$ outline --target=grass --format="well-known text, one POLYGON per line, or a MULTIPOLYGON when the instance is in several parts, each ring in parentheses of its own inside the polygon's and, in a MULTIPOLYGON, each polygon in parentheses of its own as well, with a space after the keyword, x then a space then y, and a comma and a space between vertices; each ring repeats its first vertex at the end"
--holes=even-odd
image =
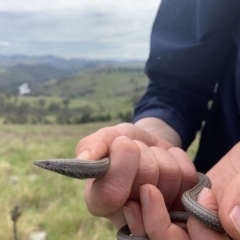
POLYGON ((49 126, 9 125, 0 125, 1 138, 0 143, 0 192, 1 196, 0 201, 0 239, 8 240, 13 239, 12 226, 9 213, 16 204, 22 204, 23 213, 18 222, 19 239, 26 239, 29 233, 36 230, 45 230, 49 239, 53 240, 80 239, 114 239, 115 231, 111 224, 105 219, 95 218, 88 213, 84 201, 83 195, 84 181, 64 177, 60 175, 55 175, 34 166, 32 162, 37 159, 43 159, 53 157, 73 157, 76 144, 82 137, 100 128, 104 124, 89 124, 80 126, 49 126), (20 183, 14 184, 9 183, 11 176, 18 176, 20 183))
POLYGON ((143 73, 142 68, 137 71, 132 70, 128 72, 116 70, 112 69, 109 73, 107 70, 99 71, 101 72, 96 71, 84 73, 81 73, 75 76, 64 79, 53 84, 51 82, 50 84, 46 83, 46 87, 44 89, 44 93, 51 95, 49 96, 69 97, 73 95, 79 96, 80 99, 84 95, 84 99, 91 100, 98 100, 104 98, 114 97, 120 95, 130 97, 136 88, 145 89, 148 81, 146 76, 143 73), (93 92, 87 92, 91 90, 93 92))
POLYGON ((69 107, 74 108, 80 107, 86 105, 91 106, 95 113, 110 114, 114 117, 123 110, 126 112, 133 109, 133 104, 131 101, 132 97, 143 95, 148 82, 147 77, 143 74, 143 70, 139 69, 139 70, 120 71, 116 69, 112 69, 111 71, 105 70, 82 73, 57 82, 58 83, 46 82, 41 91, 50 97, 44 97, 48 103, 50 99, 56 98, 56 102, 58 102, 62 99, 66 98, 71 99, 69 107))
MULTIPOLYGON (((8 240, 13 239, 12 226, 9 213, 16 204, 22 205, 23 212, 17 224, 19 233, 19 240, 28 239, 28 234, 33 231, 40 230, 47 231, 47 240, 65 240, 69 239, 74 240, 110 240, 115 239, 116 231, 108 220, 91 216, 88 212, 84 202, 83 191, 85 182, 51 173, 38 168, 32 164, 34 160, 55 157, 61 158, 68 157, 74 157, 74 150, 77 143, 80 139, 88 134, 93 132, 102 127, 116 124, 116 122, 106 123, 93 123, 95 124, 61 126, 55 125, 0 125, 0 131, 1 135, 0 144, 0 233, 0 239, 8 240), (17 184, 10 183, 10 177, 16 176, 20 179, 17 184)), ((195 149, 197 145, 197 140, 190 149, 190 156, 194 155, 195 149)))
MULTIPOLYGON (((74 115, 74 118, 80 118, 84 114, 84 110, 78 109, 84 107, 89 109, 92 116, 109 115, 113 118, 117 118, 120 113, 126 114, 125 113, 133 110, 134 102, 145 92, 148 81, 141 68, 137 69, 130 69, 127 71, 112 68, 114 69, 104 69, 100 71, 95 70, 95 71, 81 73, 58 81, 51 81, 43 83, 38 86, 38 95, 36 96, 27 95, 21 96, 6 96, 0 93, 0 97, 2 102, 0 109, 2 112, 2 119, 8 119, 8 121, 13 122, 12 120, 9 120, 9 115, 12 115, 15 108, 20 106, 26 110, 26 117, 28 114, 28 118, 34 118, 34 117, 31 111, 36 111, 37 109, 47 109, 51 103, 57 104, 62 110, 56 110, 60 115, 64 108, 63 100, 68 98, 69 102, 68 108, 71 109, 71 115, 74 115), (40 105, 42 101, 44 104, 40 105), (30 106, 31 106, 35 109, 33 110, 30 106)), ((44 117, 49 120, 50 114, 48 110, 44 117)), ((56 121, 55 117, 51 117, 51 122, 55 123, 56 121)))

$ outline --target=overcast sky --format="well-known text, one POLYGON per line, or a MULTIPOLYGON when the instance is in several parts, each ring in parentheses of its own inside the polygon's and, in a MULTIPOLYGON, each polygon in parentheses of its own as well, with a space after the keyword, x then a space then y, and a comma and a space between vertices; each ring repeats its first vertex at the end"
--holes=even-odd
POLYGON ((20 54, 37 55, 52 54, 65 57, 95 58, 126 59, 146 59, 149 51, 149 41, 152 24, 160 2, 159 0, 150 0, 146 1, 140 0, 2 0, 0 3, 0 54, 20 54))

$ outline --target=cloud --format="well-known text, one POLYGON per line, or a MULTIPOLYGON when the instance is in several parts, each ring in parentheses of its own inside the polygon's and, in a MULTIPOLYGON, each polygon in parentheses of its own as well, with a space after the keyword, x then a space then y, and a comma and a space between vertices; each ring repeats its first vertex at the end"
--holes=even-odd
POLYGON ((159 4, 159 0, 150 0, 146 1, 132 0, 131 1, 127 0, 116 1, 110 0, 87 0, 89 1, 81 0, 50 0, 52 1, 46 0, 10 0, 6 1, 0 1, 0 9, 3 11, 21 12, 22 11, 55 10, 64 9, 66 10, 67 8, 72 9, 84 10, 87 9, 101 9, 99 10, 108 9, 117 9, 121 10, 125 9, 134 10, 140 10, 152 8, 153 9, 159 4))
MULTIPOLYGON (((104 54, 103 49, 110 55, 119 56, 123 55, 128 56, 143 57, 147 58, 151 26, 156 13, 159 2, 158 0, 150 0, 146 3, 145 1, 129 0, 114 1, 110 0, 90 0, 86 1, 80 0, 53 0, 49 1, 43 0, 32 0, 24 0, 20 1, 14 0, 0 1, 0 27, 1 31, 0 42, 4 42, 1 38, 3 35, 11 44, 11 48, 9 53, 26 53, 30 54, 47 53, 51 54, 74 56, 83 54, 83 50, 89 50, 88 56, 94 50, 95 54, 104 54)), ((0 49, 0 54, 6 54, 6 50, 0 49)))
POLYGON ((146 35, 146 29, 149 33, 154 14, 150 12, 140 13, 133 15, 127 12, 105 11, 96 10, 79 12, 80 11, 72 9, 70 10, 46 11, 24 12, 12 13, 14 12, 0 12, 0 27, 2 36, 6 36, 11 40, 17 39, 21 41, 26 40, 58 41, 72 41, 87 40, 95 38, 100 39, 108 37, 133 34, 138 34, 142 32, 146 35))
POLYGON ((0 41, 0 47, 7 47, 11 44, 9 42, 5 41, 0 41))

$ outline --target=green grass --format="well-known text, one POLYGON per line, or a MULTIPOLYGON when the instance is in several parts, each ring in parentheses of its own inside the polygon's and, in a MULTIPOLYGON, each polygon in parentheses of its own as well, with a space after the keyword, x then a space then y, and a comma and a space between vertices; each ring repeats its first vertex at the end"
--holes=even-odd
POLYGON ((139 88, 145 88, 148 81, 147 78, 143 73, 142 68, 137 71, 132 70, 126 71, 120 71, 113 68, 109 73, 108 70, 96 71, 78 74, 78 75, 64 79, 55 83, 45 83, 44 93, 48 94, 52 96, 66 97, 70 97, 71 95, 75 95, 80 97, 84 94, 84 99, 93 100, 98 100, 102 98, 106 98, 113 97, 120 95, 127 96, 132 95, 134 89, 139 88), (92 92, 87 93, 90 90, 94 91, 92 92))
POLYGON ((114 239, 115 233, 114 229, 108 220, 94 217, 88 213, 84 202, 83 191, 85 182, 74 179, 68 178, 45 171, 33 165, 33 161, 37 159, 44 159, 54 157, 74 157, 74 150, 77 143, 82 137, 100 128, 104 124, 86 124, 88 125, 68 126, 40 126, 18 125, 0 125, 1 138, 0 143, 0 211, 0 239, 13 239, 12 226, 9 211, 17 204, 21 204, 23 212, 18 222, 19 240, 26 239, 29 233, 36 230, 45 230, 49 239, 53 240, 80 239, 114 239), (11 184, 9 180, 11 176, 19 176, 19 184, 11 184))
POLYGON ((110 70, 106 70, 83 73, 77 75, 57 82, 58 83, 52 82, 45 83, 41 91, 49 97, 45 97, 46 101, 51 102, 48 100, 55 98, 57 102, 65 98, 71 99, 69 107, 74 108, 80 107, 86 105, 91 106, 95 114, 101 113, 104 114, 110 114, 114 117, 123 110, 126 112, 133 109, 133 104, 130 100, 135 96, 142 96, 145 90, 148 82, 147 77, 143 74, 143 70, 130 70, 125 72, 114 69, 110 70))
MULTIPOLYGON (((78 109, 83 107, 88 108, 92 116, 109 115, 113 118, 117 118, 120 113, 126 114, 125 113, 133 110, 133 106, 135 101, 142 96, 146 88, 148 81, 141 68, 124 70, 112 68, 114 69, 105 69, 86 72, 57 81, 51 81, 40 84, 37 89, 38 91, 38 96, 14 96, 0 94, 1 101, 3 106, 6 105, 7 107, 0 107, 2 111, 2 119, 9 119, 9 115, 13 115, 14 113, 13 109, 19 107, 23 107, 27 112, 25 116, 32 119, 34 118, 32 111, 47 109, 51 103, 57 104, 61 109, 56 111, 60 114, 65 108, 63 101, 64 99, 68 99, 69 103, 68 107, 71 111, 72 118, 80 118, 84 113, 78 109), (40 100, 43 100, 44 104, 39 104, 40 100)), ((43 118, 52 118, 50 122, 55 123, 56 121, 55 117, 51 117, 51 113, 48 111, 43 118)), ((10 122, 14 122, 11 119, 10 122)))
MULTIPOLYGON (((17 224, 19 233, 19 240, 27 239, 29 233, 36 230, 42 230, 47 231, 47 240, 90 240, 110 240, 115 239, 116 231, 108 220, 91 216, 88 212, 84 202, 83 191, 85 182, 75 179, 68 178, 41 169, 33 165, 33 161, 37 159, 73 157, 76 144, 83 137, 93 132, 102 127, 116 124, 117 122, 106 123, 98 123, 82 125, 70 125, 66 126, 50 125, 0 125, 0 134, 1 132, 0 144, 0 239, 8 240, 13 239, 12 226, 9 213, 16 204, 21 204, 23 212, 17 224), (11 176, 19 176, 19 183, 13 184, 9 182, 11 176)), ((195 141, 189 151, 190 155, 194 155, 198 140, 195 141)))

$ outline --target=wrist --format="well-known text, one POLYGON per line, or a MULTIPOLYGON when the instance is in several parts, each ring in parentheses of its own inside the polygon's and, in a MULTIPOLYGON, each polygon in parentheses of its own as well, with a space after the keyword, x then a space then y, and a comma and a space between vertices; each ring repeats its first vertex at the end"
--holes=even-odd
POLYGON ((166 142, 175 147, 180 147, 181 149, 182 144, 180 136, 174 129, 165 122, 163 120, 153 117, 149 117, 145 118, 142 118, 133 124, 143 129, 154 136, 158 139, 160 139, 166 142))

